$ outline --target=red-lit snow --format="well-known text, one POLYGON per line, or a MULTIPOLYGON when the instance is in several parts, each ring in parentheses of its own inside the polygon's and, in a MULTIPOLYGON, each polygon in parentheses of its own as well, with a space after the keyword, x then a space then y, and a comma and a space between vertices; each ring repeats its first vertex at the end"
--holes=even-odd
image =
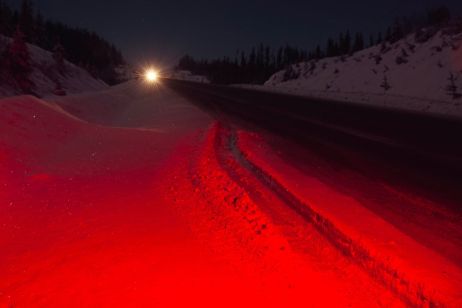
MULTIPOLYGON (((461 241, 462 229, 457 214, 445 211, 443 207, 409 193, 390 186, 385 181, 366 177, 348 168, 337 169, 327 165, 312 152, 294 148, 303 159, 303 164, 295 165, 287 162, 282 151, 273 151, 264 138, 256 134, 240 131, 235 138, 243 159, 248 160, 261 176, 267 177, 287 191, 297 200, 296 206, 310 209, 304 215, 309 216, 327 236, 336 234, 332 243, 353 257, 365 270, 376 275, 390 287, 418 306, 426 306, 430 300, 437 305, 456 307, 461 304, 462 288, 462 256, 461 241)), ((279 144, 281 149, 288 149, 284 142, 279 144)))
MULTIPOLYGON (((442 299, 424 292, 417 299, 414 290, 397 289, 351 255, 339 248, 334 239, 339 234, 330 234, 292 209, 274 190, 261 182, 258 175, 248 168, 233 148, 233 132, 164 87, 145 88, 132 82, 103 92, 76 96, 49 102, 26 96, 0 100, 0 307, 271 307, 330 306, 345 307, 402 306, 442 299)), ((446 301, 450 304, 460 301, 460 287, 447 280, 445 287, 456 289, 446 301)), ((368 219, 385 223, 352 199, 351 204, 368 219)), ((431 265, 446 267, 447 259, 433 251, 431 265)), ((270 156, 260 152, 251 157, 260 163, 270 156)), ((286 183, 276 164, 274 178, 286 183)), ((239 141, 247 149, 254 140, 250 137, 239 141)), ((332 222, 344 233, 343 221, 332 218, 332 222)), ((392 235, 413 243, 411 239, 396 231, 392 235)), ((364 243, 370 251, 375 248, 365 237, 364 243)), ((393 263, 406 272, 408 267, 393 263)))

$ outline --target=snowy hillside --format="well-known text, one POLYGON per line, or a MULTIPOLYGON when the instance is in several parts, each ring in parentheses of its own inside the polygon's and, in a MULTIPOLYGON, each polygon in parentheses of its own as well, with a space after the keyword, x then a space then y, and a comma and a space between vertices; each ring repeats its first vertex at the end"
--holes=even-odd
MULTIPOLYGON (((85 70, 65 60, 62 72, 58 69, 51 53, 34 45, 28 44, 27 45, 31 58, 32 71, 29 77, 33 84, 33 93, 41 97, 53 94, 68 94, 105 89, 108 87, 103 81, 95 79, 85 70)), ((8 78, 3 70, 0 70, 0 97, 5 97, 23 94, 20 89, 11 78, 8 78)), ((1 45, 7 45, 12 39, 0 36, 1 45)))
POLYGON ((349 101, 360 103, 368 103, 443 114, 462 115, 462 28, 459 24, 441 29, 429 28, 420 31, 392 44, 386 43, 372 47, 348 56, 321 59, 297 64, 273 75, 264 85, 264 89, 309 96, 349 101))

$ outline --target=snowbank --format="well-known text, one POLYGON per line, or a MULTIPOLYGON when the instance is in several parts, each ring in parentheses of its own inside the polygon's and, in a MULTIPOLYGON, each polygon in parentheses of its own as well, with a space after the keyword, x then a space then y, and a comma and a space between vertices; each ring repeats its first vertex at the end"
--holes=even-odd
MULTIPOLYGON (((67 61, 64 62, 64 72, 61 73, 57 68, 51 52, 45 50, 34 45, 27 44, 31 57, 31 61, 32 71, 29 79, 34 83, 35 87, 33 89, 34 93, 41 97, 53 94, 57 88, 57 84, 60 84, 65 93, 70 94, 88 91, 102 90, 109 87, 103 81, 93 78, 87 71, 67 61)), ((22 94, 19 88, 5 82, 0 78, 0 97, 5 97, 18 95, 22 94)), ((1 36, 0 39, 4 42, 8 43, 12 39, 1 36)))
POLYGON ((349 56, 328 58, 301 63, 292 66, 286 70, 275 74, 262 86, 253 88, 345 101, 401 108, 440 114, 462 116, 462 38, 462 32, 456 28, 451 29, 447 28, 434 33, 434 29, 423 30, 419 35, 413 34, 393 44, 386 44, 374 46, 349 56))

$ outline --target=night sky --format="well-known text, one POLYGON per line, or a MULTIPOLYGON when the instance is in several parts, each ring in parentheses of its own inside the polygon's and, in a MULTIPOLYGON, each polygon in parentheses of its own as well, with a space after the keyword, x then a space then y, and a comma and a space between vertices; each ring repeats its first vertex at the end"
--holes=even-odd
MULTIPOLYGON (((462 10, 462 0, 398 0, 376 1, 367 0, 345 1, 322 0, 316 1, 290 1, 284 0, 246 1, 242 0, 226 1, 201 0, 191 1, 159 1, 137 0, 124 1, 120 0, 35 0, 36 5, 44 15, 71 25, 84 27, 95 31, 115 44, 121 49, 128 60, 134 64, 152 61, 163 63, 174 63, 178 58, 186 53, 199 57, 211 57, 227 55, 233 55, 237 49, 249 50, 252 46, 261 42, 275 46, 287 43, 308 49, 319 43, 323 46, 328 36, 336 36, 341 31, 348 29, 353 32, 361 31, 366 34, 383 29, 391 23, 395 17, 422 12, 427 8, 439 4, 445 4, 459 14, 462 10)), ((17 7, 21 0, 6 0, 17 7)))

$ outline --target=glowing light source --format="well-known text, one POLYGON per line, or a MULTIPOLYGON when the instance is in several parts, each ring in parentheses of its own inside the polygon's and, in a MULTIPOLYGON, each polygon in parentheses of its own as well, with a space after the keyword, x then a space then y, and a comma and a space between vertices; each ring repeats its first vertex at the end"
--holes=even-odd
POLYGON ((158 72, 153 69, 149 69, 145 71, 145 80, 149 83, 156 83, 158 81, 159 77, 159 76, 158 72))

